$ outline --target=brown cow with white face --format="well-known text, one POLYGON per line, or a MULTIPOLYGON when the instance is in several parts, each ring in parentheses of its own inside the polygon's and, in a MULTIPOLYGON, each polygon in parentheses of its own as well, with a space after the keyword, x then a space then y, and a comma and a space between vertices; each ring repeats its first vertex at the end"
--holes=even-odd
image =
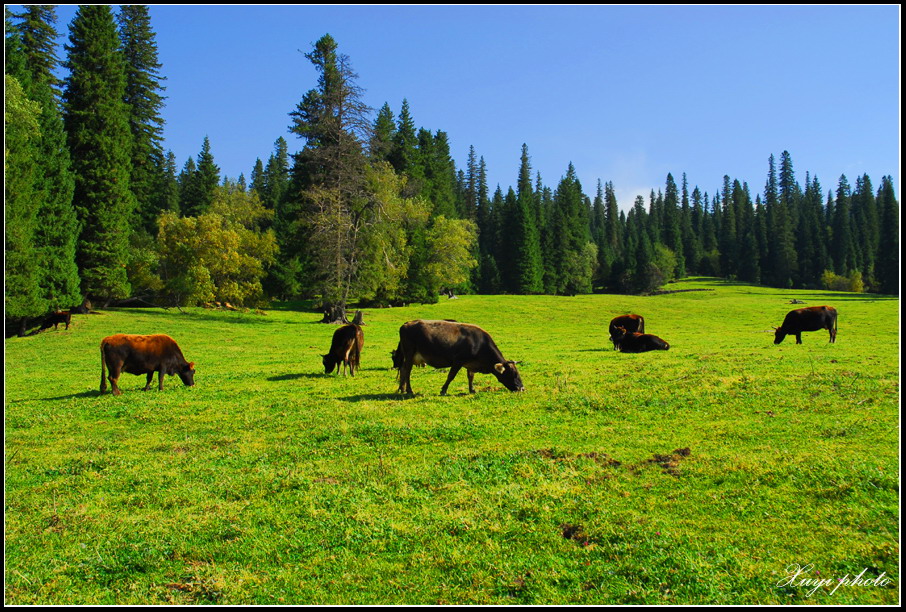
POLYGON ((194 385, 194 363, 186 361, 179 347, 173 339, 166 335, 159 334, 151 335, 139 335, 117 334, 103 339, 100 346, 102 367, 100 389, 102 393, 106 390, 106 383, 109 378, 114 396, 122 393, 117 383, 122 372, 138 375, 147 374, 145 391, 149 390, 154 373, 158 373, 158 389, 163 390, 163 375, 178 375, 186 387, 194 385), (109 368, 110 374, 106 376, 105 367, 109 368))
POLYGON ((474 393, 473 379, 475 373, 493 374, 509 391, 525 391, 514 361, 507 361, 489 334, 478 326, 450 321, 416 320, 405 323, 399 330, 400 340, 395 362, 399 364, 399 393, 413 393, 410 381, 412 366, 426 364, 436 368, 451 368, 447 378, 441 390, 441 395, 445 395, 450 384, 460 369, 466 368, 468 376, 469 393, 474 393))

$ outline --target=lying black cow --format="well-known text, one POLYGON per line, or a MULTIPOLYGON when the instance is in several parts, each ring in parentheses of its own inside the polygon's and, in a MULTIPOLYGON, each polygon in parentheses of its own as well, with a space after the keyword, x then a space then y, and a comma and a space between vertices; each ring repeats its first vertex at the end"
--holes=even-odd
POLYGON ((336 368, 338 375, 340 371, 340 363, 345 377, 347 365, 351 376, 354 376, 354 371, 359 369, 360 355, 364 343, 363 331, 358 325, 348 324, 339 328, 334 332, 329 353, 322 356, 322 360, 326 374, 330 374, 336 368))
POLYGON ((59 323, 65 323, 65 329, 68 330, 71 322, 71 313, 68 311, 57 311, 47 315, 41 325, 40 330, 50 329, 49 328, 52 324, 57 331, 59 323))
POLYGON ((624 353, 638 353, 656 350, 669 350, 669 344, 659 337, 652 334, 646 334, 635 332, 628 332, 624 327, 616 327, 613 338, 620 351, 624 353))
POLYGON ((609 326, 610 340, 614 345, 614 350, 619 350, 619 345, 615 339, 615 332, 618 327, 623 328, 626 332, 635 333, 633 332, 644 333, 644 317, 634 314, 628 314, 615 317, 611 320, 609 326))
POLYGON ((787 335, 795 335, 797 344, 802 344, 801 333, 807 331, 816 331, 822 329, 828 329, 830 336, 830 343, 835 343, 837 332, 837 310, 829 306, 815 306, 792 310, 786 316, 781 326, 775 329, 775 337, 774 344, 780 344, 787 335))
POLYGON ((158 388, 162 391, 164 374, 178 375, 186 386, 194 386, 194 364, 185 360, 179 347, 173 339, 165 335, 137 335, 117 334, 103 339, 100 346, 102 370, 101 374, 100 391, 105 392, 107 380, 111 382, 113 395, 118 395, 122 393, 117 384, 120 374, 124 372, 136 375, 147 374, 147 381, 144 390, 149 390, 154 373, 158 372, 158 388), (105 367, 110 371, 109 377, 106 376, 105 367))
POLYGON ((474 393, 473 377, 476 372, 493 375, 510 391, 525 391, 514 361, 507 361, 489 334, 478 326, 450 321, 416 320, 405 323, 399 330, 400 342, 394 361, 399 364, 400 371, 398 392, 413 394, 410 379, 412 366, 426 364, 436 368, 451 368, 440 394, 445 395, 451 382, 462 368, 467 369, 469 392, 474 393))

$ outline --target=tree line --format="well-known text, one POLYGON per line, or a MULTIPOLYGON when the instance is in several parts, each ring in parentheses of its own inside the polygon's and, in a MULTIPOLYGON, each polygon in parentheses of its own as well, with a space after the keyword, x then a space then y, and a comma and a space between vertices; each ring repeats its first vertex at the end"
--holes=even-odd
POLYGON ((376 113, 366 104, 349 59, 329 34, 319 39, 306 56, 319 73, 318 81, 289 112, 288 133, 301 140, 301 151, 290 155, 287 140, 279 136, 267 161, 255 160, 249 179, 222 177, 206 136, 197 155, 178 168, 174 154, 163 149, 164 80, 147 6, 123 5, 116 15, 109 6, 80 6, 70 26, 65 61, 57 59, 55 7, 33 4, 6 16, 6 319, 24 332, 27 323, 50 311, 78 305, 86 298, 107 304, 139 301, 168 306, 198 305, 212 300, 259 307, 271 299, 310 298, 325 311, 325 320, 344 320, 347 303, 390 305, 437 301, 440 291, 567 295, 592 292, 649 292, 665 282, 691 274, 713 275, 782 287, 816 287, 898 294, 898 206, 891 177, 884 176, 876 192, 867 174, 850 186, 844 175, 826 195, 816 176, 798 184, 788 151, 769 159, 764 190, 753 197, 747 184, 726 176, 712 195, 667 175, 664 189, 636 199, 627 213, 618 207, 612 183, 599 183, 593 199, 586 195, 571 163, 553 190, 532 170, 528 147, 523 144, 514 188, 489 190, 485 160, 471 146, 464 169, 455 167, 447 133, 417 127, 406 99, 396 115, 386 102, 376 113), (63 80, 53 76, 60 65, 68 72, 63 80))

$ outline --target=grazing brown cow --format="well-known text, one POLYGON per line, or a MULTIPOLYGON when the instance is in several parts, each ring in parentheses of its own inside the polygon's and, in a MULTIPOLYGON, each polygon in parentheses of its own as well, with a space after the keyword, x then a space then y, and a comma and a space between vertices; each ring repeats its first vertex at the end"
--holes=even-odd
POLYGON ((636 332, 628 332, 624 327, 617 327, 614 332, 614 341, 618 345, 620 352, 627 353, 639 353, 654 350, 669 350, 669 344, 662 339, 652 334, 644 334, 636 332))
POLYGON ((461 368, 467 369, 469 392, 474 393, 473 377, 476 372, 494 375, 510 391, 525 391, 514 361, 507 361, 489 334, 478 326, 450 321, 416 320, 405 323, 399 330, 400 340, 395 360, 400 366, 399 385, 398 392, 413 394, 410 379, 412 366, 426 364, 436 368, 451 368, 440 395, 446 395, 448 387, 461 368))
POLYGON ((609 325, 610 339, 614 346, 614 350, 618 350, 619 346, 615 338, 615 331, 617 327, 621 327, 626 331, 631 333, 635 332, 644 333, 644 317, 634 314, 628 314, 615 317, 611 320, 609 325))
POLYGON ((351 376, 354 376, 354 371, 359 369, 360 355, 364 342, 362 329, 357 324, 348 324, 339 328, 334 332, 329 353, 322 356, 326 374, 331 373, 336 368, 338 375, 340 371, 339 363, 343 364, 343 373, 345 377, 347 365, 351 376))
POLYGON ((780 344, 787 335, 795 335, 797 344, 802 344, 801 333, 805 331, 816 331, 822 329, 828 329, 830 336, 830 343, 835 343, 837 332, 837 309, 825 305, 798 309, 790 311, 779 328, 775 328, 775 337, 774 344, 780 344))
POLYGON ((52 324, 56 331, 58 328, 58 324, 63 323, 65 324, 65 329, 68 330, 71 322, 71 313, 68 311, 57 311, 48 315, 47 315, 41 325, 40 330, 50 329, 49 328, 52 324))
POLYGON ((113 395, 118 395, 122 393, 117 384, 120 374, 124 372, 136 375, 147 374, 147 381, 144 390, 149 390, 154 373, 158 373, 158 389, 163 390, 163 374, 178 375, 186 386, 194 386, 194 363, 186 361, 179 347, 173 339, 166 335, 139 335, 117 334, 103 339, 100 346, 102 367, 100 391, 105 392, 107 379, 111 382, 113 395), (110 371, 109 377, 106 376, 105 367, 110 371))

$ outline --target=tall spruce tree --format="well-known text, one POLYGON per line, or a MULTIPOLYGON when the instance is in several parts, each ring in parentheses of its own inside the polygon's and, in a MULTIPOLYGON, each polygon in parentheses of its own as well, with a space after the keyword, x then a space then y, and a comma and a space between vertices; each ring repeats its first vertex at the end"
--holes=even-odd
POLYGON ((899 295, 900 278, 899 263, 899 206, 895 194, 892 177, 884 175, 877 196, 877 202, 881 221, 880 226, 877 257, 877 275, 880 291, 888 294, 899 295))
POLYGON ((46 5, 25 6, 20 23, 11 29, 18 33, 24 60, 22 69, 18 74, 21 82, 26 84, 26 95, 40 105, 37 166, 35 187, 38 191, 35 236, 35 254, 42 295, 52 309, 61 309, 76 305, 80 300, 79 279, 75 256, 79 230, 78 221, 72 201, 74 181, 59 100, 59 82, 54 73, 59 63, 56 54, 57 36, 55 7, 46 5))
POLYGON ((36 186, 37 178, 40 131, 39 122, 40 106, 28 98, 19 82, 11 75, 5 74, 5 116, 4 169, 6 177, 5 186, 5 315, 7 323, 15 324, 19 336, 24 335, 29 318, 36 317, 46 312, 48 304, 41 294, 35 244, 36 216, 40 191, 36 186))
POLYGON ((535 200, 532 188, 531 169, 527 146, 523 143, 517 185, 517 194, 511 228, 513 232, 513 249, 510 255, 514 260, 515 268, 515 292, 522 294, 543 293, 543 268, 541 256, 540 236, 538 231, 535 200))
POLYGON ((851 189, 845 175, 841 175, 836 192, 833 210, 831 251, 836 274, 845 276, 857 267, 856 254, 852 231, 851 208, 851 189))
POLYGON ((369 144, 369 155, 372 162, 379 161, 390 161, 391 153, 393 149, 393 142, 396 131, 396 127, 392 111, 388 103, 385 103, 378 112, 377 116, 374 123, 372 135, 369 144))
POLYGON ((71 22, 66 67, 69 73, 65 81, 63 98, 64 120, 75 178, 73 203, 82 226, 77 251, 83 294, 102 300, 128 297, 130 289, 125 266, 129 252, 130 220, 137 204, 130 187, 132 140, 126 103, 126 68, 112 11, 107 5, 82 5, 71 22))
POLYGON ((158 216, 167 205, 162 192, 165 168, 165 160, 162 142, 164 121, 160 113, 164 103, 161 69, 155 37, 150 21, 149 8, 144 5, 121 5, 118 17, 119 33, 126 66, 126 87, 125 100, 129 115, 129 122, 132 138, 130 187, 137 201, 135 228, 151 234, 156 233, 158 216))
POLYGON ((355 293, 360 270, 357 262, 362 255, 364 234, 375 213, 367 191, 364 143, 370 140, 371 123, 367 117, 371 109, 362 101, 363 92, 356 82, 358 77, 352 70, 347 56, 338 52, 338 44, 327 33, 313 45, 313 50, 306 55, 319 73, 318 86, 307 92, 291 115, 290 131, 305 140, 305 145, 295 158, 294 174, 298 177, 302 202, 298 219, 305 231, 305 244, 313 271, 312 283, 327 314, 325 321, 344 320, 347 302, 355 293))

